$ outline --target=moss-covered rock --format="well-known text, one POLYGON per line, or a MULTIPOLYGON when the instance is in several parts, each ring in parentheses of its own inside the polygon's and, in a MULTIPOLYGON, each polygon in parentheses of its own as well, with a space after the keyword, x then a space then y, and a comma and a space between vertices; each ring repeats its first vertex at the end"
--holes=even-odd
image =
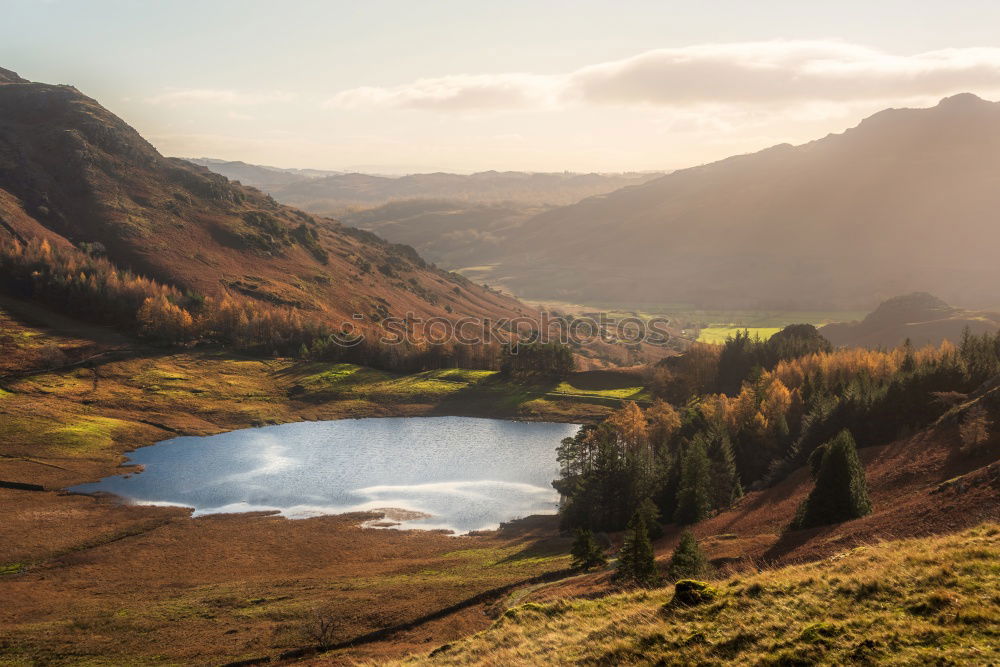
POLYGON ((668 602, 666 606, 674 607, 679 606, 694 606, 704 604, 715 600, 718 595, 718 591, 707 583, 701 581, 690 579, 683 579, 676 582, 674 587, 675 589, 673 598, 668 602))

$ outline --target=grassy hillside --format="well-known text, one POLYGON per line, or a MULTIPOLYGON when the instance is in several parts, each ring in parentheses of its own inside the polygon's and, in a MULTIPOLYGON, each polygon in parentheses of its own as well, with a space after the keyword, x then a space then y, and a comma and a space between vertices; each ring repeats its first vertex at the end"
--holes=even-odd
POLYGON ((436 650, 432 655, 409 659, 405 664, 570 664, 747 664, 772 665, 843 664, 994 664, 1000 657, 1000 525, 988 524, 951 536, 868 544, 818 562, 759 573, 743 573, 710 581, 717 597, 707 604, 691 607, 671 604, 672 588, 615 595, 595 600, 568 600, 545 604, 529 604, 509 609, 488 631, 436 650))

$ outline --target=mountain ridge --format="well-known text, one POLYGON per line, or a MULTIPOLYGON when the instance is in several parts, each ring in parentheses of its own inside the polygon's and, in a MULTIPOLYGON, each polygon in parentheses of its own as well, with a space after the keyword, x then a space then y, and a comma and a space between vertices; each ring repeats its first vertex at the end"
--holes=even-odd
POLYGON ((410 248, 391 244, 370 233, 340 225, 277 203, 268 196, 180 159, 164 157, 131 126, 73 87, 29 82, 4 69, 0 78, 0 236, 43 239, 63 247, 98 248, 113 262, 160 281, 210 297, 238 293, 265 303, 276 303, 322 314, 336 325, 360 315, 370 322, 408 313, 421 317, 510 317, 529 310, 511 298, 430 266, 410 248))
MULTIPOLYGON (((890 214, 921 216, 920 227, 911 224, 908 230, 934 239, 918 248, 927 260, 956 242, 953 234, 935 234, 927 212, 908 204, 914 196, 934 200, 931 195, 942 190, 940 168, 926 163, 945 155, 955 163, 971 154, 987 162, 977 174, 980 182, 968 186, 949 173, 947 183, 951 190, 981 195, 990 202, 974 212, 986 216, 997 198, 982 183, 996 184, 1000 161, 971 137, 967 122, 987 120, 992 130, 1000 127, 1000 105, 962 96, 928 109, 885 110, 846 131, 794 147, 783 145, 676 172, 630 189, 540 214, 525 224, 532 232, 521 236, 512 254, 538 248, 531 263, 547 261, 562 265, 573 256, 600 248, 602 256, 623 261, 626 249, 631 250, 633 264, 649 264, 657 258, 672 260, 679 270, 646 274, 632 272, 641 290, 645 279, 656 278, 668 293, 661 300, 695 300, 694 295, 718 301, 711 290, 670 290, 677 285, 692 281, 695 267, 727 273, 723 294, 745 301, 765 295, 801 302, 808 298, 810 289, 789 290, 789 282, 808 281, 817 301, 856 303, 869 292, 917 290, 930 282, 908 274, 905 266, 871 280, 850 280, 825 265, 867 240, 873 245, 859 250, 876 254, 862 270, 878 271, 878 260, 885 260, 892 233, 880 235, 890 214), (783 272, 769 275, 763 270, 776 259, 783 272), (929 126, 943 126, 937 137, 924 137, 929 126), (851 289, 828 289, 842 277, 851 289), (685 257, 696 253, 699 259, 682 267, 685 257), (573 229, 573 240, 567 241, 568 230, 573 229), (752 243, 763 236, 769 243, 752 243), (911 173, 903 174, 907 162, 911 173)), ((985 135, 986 142, 998 143, 999 131, 985 135)))
POLYGON ((376 207, 402 200, 427 199, 438 200, 447 199, 474 204, 507 204, 515 202, 531 206, 568 204, 588 196, 607 192, 654 178, 656 174, 631 172, 623 173, 530 172, 489 170, 466 174, 443 172, 416 173, 397 176, 364 173, 353 171, 329 171, 274 168, 237 161, 225 161, 208 158, 188 158, 189 161, 268 192, 278 200, 318 214, 340 215, 349 210, 376 207))
MULTIPOLYGON (((526 217, 510 237, 480 254, 473 245, 453 253, 468 266, 493 265, 475 274, 526 298, 575 302, 694 303, 703 307, 791 309, 815 308, 848 309, 868 308, 896 294, 930 290, 963 305, 993 305, 989 284, 1000 277, 989 247, 1000 242, 1000 234, 992 223, 1000 206, 1000 104, 962 93, 925 109, 887 109, 872 115, 847 130, 795 146, 784 144, 677 171, 642 183, 526 217)), ((389 216, 364 225, 387 230, 406 221, 389 216)), ((420 237, 410 233, 410 242, 421 246, 420 237)))

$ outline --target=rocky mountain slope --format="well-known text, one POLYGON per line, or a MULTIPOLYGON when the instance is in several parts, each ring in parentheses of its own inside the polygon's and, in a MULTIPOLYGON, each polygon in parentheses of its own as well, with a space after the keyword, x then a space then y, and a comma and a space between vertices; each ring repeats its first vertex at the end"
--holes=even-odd
POLYGON ((340 225, 277 203, 269 196, 183 160, 165 158, 126 123, 73 87, 29 82, 6 70, 0 71, 0 235, 19 239, 46 238, 53 245, 72 246, 105 255, 119 266, 202 295, 244 294, 269 304, 284 304, 323 315, 331 321, 350 320, 356 313, 373 322, 388 315, 501 317, 515 315, 525 310, 517 301, 430 266, 412 248, 390 244, 370 233, 340 225))

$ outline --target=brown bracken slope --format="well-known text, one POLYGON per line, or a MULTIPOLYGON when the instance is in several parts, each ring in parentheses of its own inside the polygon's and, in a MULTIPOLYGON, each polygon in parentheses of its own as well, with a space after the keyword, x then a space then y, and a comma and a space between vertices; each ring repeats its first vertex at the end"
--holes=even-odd
POLYGON ((55 244, 100 244, 113 262, 142 274, 203 295, 244 294, 268 303, 288 305, 328 316, 331 322, 360 314, 369 321, 412 313, 418 317, 509 317, 528 310, 517 301, 426 264, 410 247, 389 244, 376 236, 278 204, 267 195, 182 160, 166 158, 122 120, 71 86, 27 82, 10 71, 0 69, 0 234, 25 239, 43 236, 55 244))

